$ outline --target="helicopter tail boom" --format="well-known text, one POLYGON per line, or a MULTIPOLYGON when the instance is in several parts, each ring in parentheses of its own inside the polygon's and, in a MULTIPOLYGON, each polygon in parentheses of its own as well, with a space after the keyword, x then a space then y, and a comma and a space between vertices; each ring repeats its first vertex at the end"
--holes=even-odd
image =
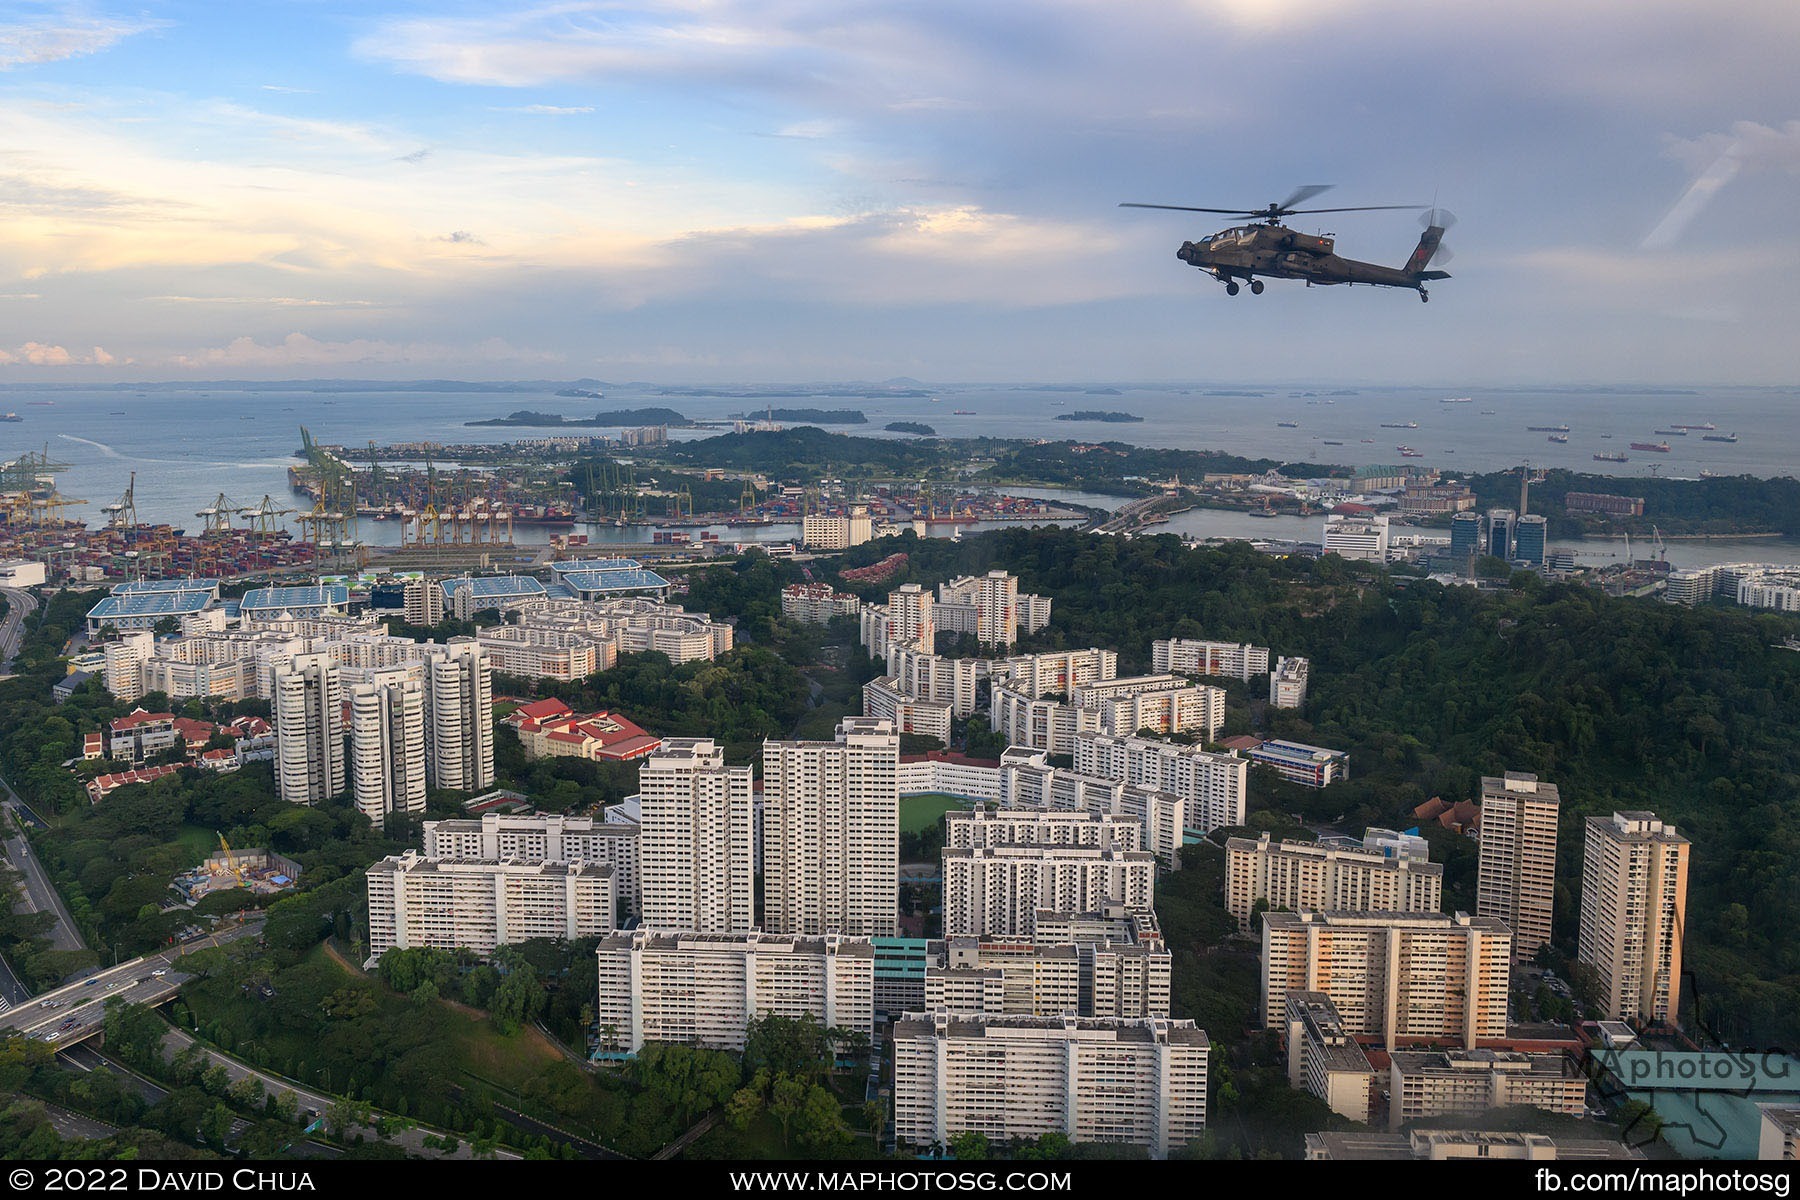
MULTIPOLYGON (((1424 231, 1417 246, 1402 269, 1406 274, 1421 275, 1438 250, 1445 230, 1443 226, 1433 224, 1424 231)), ((1441 278, 1448 277, 1443 273, 1432 273, 1432 277, 1441 278)))

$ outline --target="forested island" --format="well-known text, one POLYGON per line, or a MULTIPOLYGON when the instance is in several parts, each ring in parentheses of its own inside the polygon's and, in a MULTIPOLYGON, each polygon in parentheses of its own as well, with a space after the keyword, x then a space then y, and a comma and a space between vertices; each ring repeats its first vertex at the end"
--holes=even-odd
POLYGON ((892 432, 913 434, 924 437, 935 437, 938 432, 931 426, 920 422, 896 421, 884 426, 885 431, 892 432))
POLYGON ((1130 423, 1141 422, 1145 419, 1138 415, 1120 411, 1079 410, 1074 412, 1056 415, 1055 419, 1061 421, 1103 422, 1108 423, 1130 423))
MULTIPOLYGON (((1776 533, 1800 538, 1800 482, 1791 476, 1766 479, 1745 475, 1688 480, 1654 477, 1623 478, 1559 470, 1547 471, 1543 480, 1530 486, 1530 510, 1546 515, 1551 538, 1618 535, 1623 532, 1650 536, 1653 526, 1665 536, 1723 536, 1776 533), (1621 495, 1644 500, 1642 517, 1618 517, 1595 513, 1567 512, 1566 497, 1569 492, 1621 495)), ((1477 496, 1479 509, 1516 506, 1519 492, 1518 473, 1514 471, 1472 475, 1465 480, 1477 496)))
POLYGON ((641 426, 646 425, 690 426, 694 423, 679 411, 663 406, 595 413, 591 418, 569 417, 562 414, 541 412, 533 410, 517 410, 504 417, 466 421, 464 426, 491 426, 596 428, 641 426))

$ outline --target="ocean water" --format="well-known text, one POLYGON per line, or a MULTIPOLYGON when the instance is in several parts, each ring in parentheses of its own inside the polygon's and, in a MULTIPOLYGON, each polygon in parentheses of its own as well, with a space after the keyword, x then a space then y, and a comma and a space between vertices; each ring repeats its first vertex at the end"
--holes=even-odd
MULTIPOLYGON (((1287 461, 1357 465, 1398 462, 1402 443, 1422 452, 1417 462, 1449 470, 1487 471, 1529 463, 1621 477, 1699 477, 1699 473, 1791 475, 1800 461, 1800 394, 1782 389, 1728 388, 1680 392, 1276 388, 1228 385, 1061 388, 949 385, 915 398, 816 395, 775 399, 774 406, 862 409, 870 423, 835 429, 890 438, 880 427, 896 419, 925 422, 947 437, 1038 437, 1218 451, 1287 461), (1657 434, 1653 430, 1707 422, 1740 436, 1736 445, 1657 434), (1058 416, 1091 409, 1128 412, 1145 418, 1131 424, 1056 420, 1058 416), (1526 425, 1570 425, 1569 444, 1558 446, 1526 425), (1669 442, 1669 454, 1630 451, 1631 441, 1669 442), (1628 463, 1594 462, 1599 451, 1627 453, 1628 463), (1469 396, 1468 404, 1442 404, 1446 396, 1469 396)), ((408 441, 491 444, 557 432, 464 424, 526 408, 580 417, 601 410, 666 405, 701 420, 769 405, 769 400, 671 394, 645 386, 608 386, 603 401, 526 393, 308 392, 239 390, 0 390, 0 406, 23 419, 0 425, 0 460, 37 449, 68 465, 57 476, 60 491, 90 504, 66 511, 96 525, 136 471, 135 501, 140 518, 195 530, 198 512, 223 492, 231 502, 294 504, 285 480, 305 424, 319 441, 352 447, 408 441)), ((1742 543, 1671 543, 1670 560, 1680 566, 1748 558, 1796 561, 1792 545, 1755 540, 1742 543)), ((1208 536, 1295 536, 1272 522, 1196 512, 1162 528, 1208 536), (1231 532, 1233 519, 1253 528, 1231 532)), ((375 545, 397 541, 399 523, 363 521, 363 537, 375 545)), ((595 541, 645 542, 648 530, 585 529, 595 541)), ((739 540, 793 536, 786 527, 717 532, 739 540)), ((1602 559, 1623 549, 1587 543, 1587 556, 1602 559)), ((546 531, 519 529, 520 541, 545 540, 546 531)), ((712 435, 705 431, 672 431, 681 440, 712 435)))

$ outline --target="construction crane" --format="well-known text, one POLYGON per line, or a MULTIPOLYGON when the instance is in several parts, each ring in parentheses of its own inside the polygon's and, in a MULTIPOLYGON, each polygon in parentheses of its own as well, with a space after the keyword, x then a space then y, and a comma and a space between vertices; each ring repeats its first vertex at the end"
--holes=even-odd
POLYGON ((265 494, 260 504, 239 510, 243 515, 251 519, 253 531, 260 536, 272 536, 282 531, 284 524, 279 518, 294 514, 297 510, 290 508, 278 507, 270 495, 265 494))
POLYGON ((1654 523, 1652 527, 1654 543, 1656 548, 1655 557, 1658 561, 1666 563, 1667 559, 1667 548, 1658 527, 1654 523))
POLYGON ((312 511, 301 517, 301 523, 308 528, 318 560, 335 564, 351 563, 360 566, 361 546, 357 531, 357 503, 354 471, 344 461, 315 442, 307 428, 301 426, 303 453, 319 476, 319 492, 312 511))
POLYGON ((224 853, 226 869, 237 881, 240 886, 247 886, 241 870, 237 864, 235 853, 229 845, 222 833, 216 833, 220 846, 224 853))
POLYGON ((53 485, 46 494, 32 496, 29 503, 33 516, 33 523, 40 526, 61 518, 53 515, 53 511, 61 508, 88 504, 86 500, 67 497, 57 492, 53 485))

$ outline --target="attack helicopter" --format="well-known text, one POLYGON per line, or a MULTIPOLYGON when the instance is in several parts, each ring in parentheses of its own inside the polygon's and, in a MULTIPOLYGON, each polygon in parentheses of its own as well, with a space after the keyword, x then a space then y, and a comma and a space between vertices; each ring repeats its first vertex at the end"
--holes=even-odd
POLYGON ((1333 185, 1305 185, 1281 202, 1254 211, 1125 202, 1119 206, 1232 215, 1255 222, 1220 231, 1200 240, 1184 242, 1176 254, 1180 260, 1209 273, 1223 283, 1228 295, 1239 295, 1241 280, 1248 283, 1252 295, 1264 292, 1263 277, 1305 280, 1308 285, 1363 284, 1416 290, 1422 302, 1430 300, 1425 284, 1450 277, 1446 271, 1426 269, 1435 257, 1440 263, 1450 259, 1441 237, 1456 219, 1447 211, 1423 205, 1371 206, 1307 209, 1295 207, 1333 185), (1282 225, 1283 218, 1301 214, 1373 211, 1396 209, 1425 209, 1420 221, 1425 230, 1409 259, 1399 269, 1338 256, 1332 235, 1306 235, 1282 225))

